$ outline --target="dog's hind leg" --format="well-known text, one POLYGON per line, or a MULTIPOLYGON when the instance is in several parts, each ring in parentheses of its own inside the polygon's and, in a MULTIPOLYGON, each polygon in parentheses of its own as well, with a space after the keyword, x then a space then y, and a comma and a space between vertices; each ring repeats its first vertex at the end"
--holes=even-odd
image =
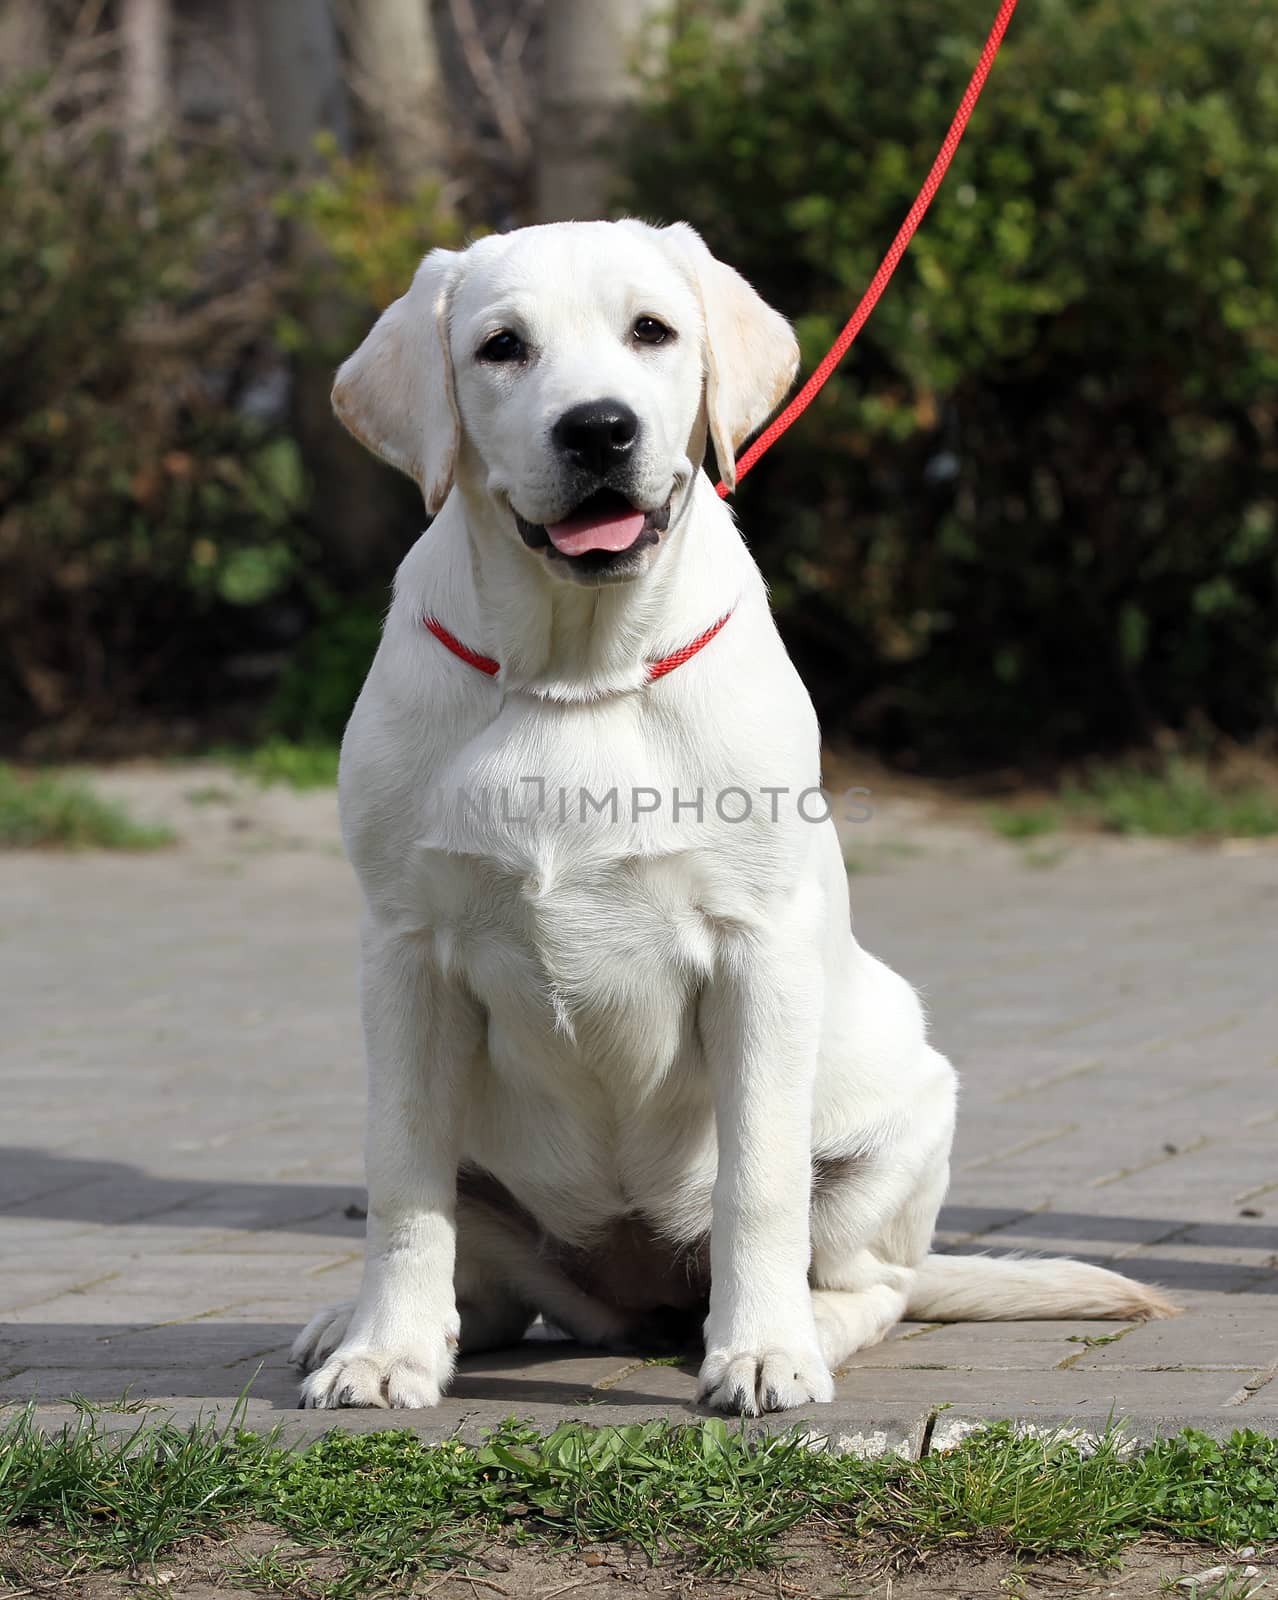
POLYGON ((520 1212, 466 1195, 463 1189, 458 1201, 458 1243, 456 1287, 461 1324, 461 1350, 463 1355, 518 1342, 538 1314, 582 1344, 617 1347, 625 1342, 629 1323, 622 1313, 579 1288, 544 1251, 537 1226, 520 1212))
POLYGON ((878 1343, 906 1313, 917 1270, 927 1256, 937 1216, 948 1185, 951 1121, 944 1117, 933 1123, 921 1155, 912 1155, 910 1137, 876 1157, 849 1161, 836 1176, 828 1176, 814 1197, 812 1223, 813 1253, 810 1277, 814 1311, 823 1353, 832 1371, 861 1349, 878 1343))
MULTIPOLYGON (((540 1236, 529 1218, 468 1194, 465 1178, 460 1185, 456 1211, 457 1245, 455 1288, 460 1324, 460 1354, 468 1355, 518 1344, 538 1314, 582 1344, 614 1347, 626 1344, 630 1324, 620 1312, 584 1292, 542 1253, 540 1236)), ((307 1372, 321 1365, 342 1342, 355 1307, 352 1300, 325 1309, 312 1320, 294 1342, 290 1358, 307 1372)))
POLYGON ((829 1368, 834 1372, 857 1351, 877 1344, 900 1319, 906 1304, 905 1291, 888 1283, 881 1283, 860 1291, 813 1289, 812 1294, 813 1309, 822 1351, 829 1368))
MULTIPOLYGON (((813 1308, 823 1353, 832 1371, 861 1349, 877 1344, 906 1313, 918 1265, 924 1258, 945 1184, 939 1177, 926 1186, 926 1192, 910 1197, 870 1246, 836 1254, 827 1246, 814 1255, 812 1278, 813 1308)), ((854 1194, 843 1198, 854 1203, 854 1194)), ((825 1218, 825 1233, 831 1219, 825 1218)))

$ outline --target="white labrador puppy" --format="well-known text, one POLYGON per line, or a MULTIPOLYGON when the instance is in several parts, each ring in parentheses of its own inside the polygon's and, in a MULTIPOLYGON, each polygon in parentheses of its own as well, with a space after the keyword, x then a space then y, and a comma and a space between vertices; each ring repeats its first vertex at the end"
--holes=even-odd
POLYGON ((431 1406, 448 1383, 457 1353, 516 1340, 538 1314, 585 1341, 619 1346, 704 1324, 703 1400, 749 1414, 830 1399, 833 1369, 902 1318, 1153 1317, 1172 1309, 1156 1292, 1100 1268, 1070 1262, 928 1255, 947 1180, 956 1084, 909 985, 854 942, 840 844, 820 796, 818 731, 811 703, 775 632, 762 579, 701 465, 708 440, 730 485, 734 453, 787 392, 798 360, 791 328, 687 228, 625 222, 538 226, 431 255, 339 373, 333 397, 339 417, 374 452, 417 478, 435 521, 400 566, 385 635, 343 743, 340 794, 345 840, 366 897, 361 994, 369 1065, 367 1258, 359 1300, 317 1315, 295 1343, 306 1406, 431 1406))

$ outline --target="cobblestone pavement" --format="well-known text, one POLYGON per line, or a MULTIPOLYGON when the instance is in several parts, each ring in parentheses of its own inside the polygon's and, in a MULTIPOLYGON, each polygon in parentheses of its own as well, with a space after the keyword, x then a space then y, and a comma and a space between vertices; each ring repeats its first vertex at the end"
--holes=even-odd
MULTIPOLYGON (((693 1416, 694 1369, 613 1359, 549 1340, 463 1363, 451 1395, 435 1413, 297 1413, 286 1345, 313 1309, 355 1292, 361 1240, 361 1074, 354 987, 356 890, 323 828, 293 848, 258 848, 224 829, 215 845, 143 857, 22 855, 0 858, 0 1404, 37 1399, 51 1421, 67 1414, 66 1397, 149 1403, 179 1419, 227 1406, 249 1385, 248 1419, 305 1434, 334 1425, 472 1433, 516 1413, 540 1422, 693 1416)), ((1102 1426, 1112 1411, 1141 1435, 1191 1422, 1220 1433, 1244 1424, 1278 1433, 1278 850, 1079 846, 1052 865, 991 845, 969 851, 883 852, 852 879, 859 936, 923 988, 938 1041, 962 1072, 964 1101, 943 1239, 960 1247, 1067 1251, 1167 1285, 1187 1314, 1163 1324, 906 1325, 845 1368, 834 1405, 805 1415, 843 1444, 910 1449, 956 1437, 977 1417, 1102 1426)), ((135 1426, 133 1410, 111 1413, 114 1426, 135 1426)))

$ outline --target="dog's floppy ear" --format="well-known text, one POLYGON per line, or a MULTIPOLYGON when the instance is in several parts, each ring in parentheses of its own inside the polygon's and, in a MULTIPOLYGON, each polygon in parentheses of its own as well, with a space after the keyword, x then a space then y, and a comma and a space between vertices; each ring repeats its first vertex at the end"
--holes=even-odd
POLYGON ((346 428, 371 451, 418 482, 430 515, 439 511, 451 488, 460 435, 447 328, 448 301, 460 253, 435 249, 422 260, 409 290, 384 311, 361 345, 340 367, 332 393, 333 409, 346 428))
POLYGON ((799 349, 788 320, 768 305, 739 273, 714 257, 695 230, 681 222, 660 230, 660 239, 676 252, 694 280, 702 306, 706 337, 706 401, 709 430, 720 474, 729 489, 736 487, 735 458, 740 445, 760 428, 786 394, 798 369, 799 349))

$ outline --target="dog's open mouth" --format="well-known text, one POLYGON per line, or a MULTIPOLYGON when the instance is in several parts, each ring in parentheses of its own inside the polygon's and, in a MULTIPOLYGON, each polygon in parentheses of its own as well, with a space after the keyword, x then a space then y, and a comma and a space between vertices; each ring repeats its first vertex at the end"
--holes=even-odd
POLYGON ((661 507, 644 512, 616 490, 600 489, 582 501, 569 516, 557 522, 541 525, 530 523, 516 512, 516 520, 521 537, 529 548, 545 550, 548 555, 591 566, 608 564, 618 557, 657 543, 669 524, 671 507, 670 499, 661 507))

